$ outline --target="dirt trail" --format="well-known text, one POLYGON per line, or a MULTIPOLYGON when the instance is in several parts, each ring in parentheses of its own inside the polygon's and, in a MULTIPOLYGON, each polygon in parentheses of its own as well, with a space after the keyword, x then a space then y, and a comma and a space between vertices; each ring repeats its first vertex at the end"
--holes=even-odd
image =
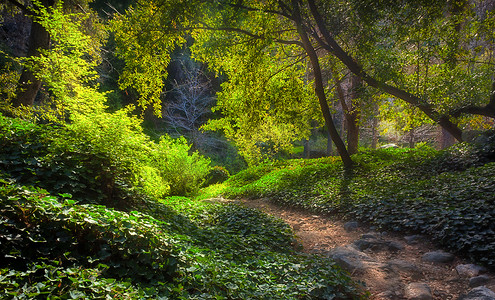
MULTIPOLYGON (((457 257, 452 257, 446 262, 431 262, 425 261, 424 254, 438 250, 426 237, 414 236, 406 236, 381 232, 374 232, 368 228, 349 223, 345 223, 327 216, 312 214, 299 210, 277 206, 266 199, 240 200, 244 206, 258 209, 285 220, 294 230, 304 252, 332 256, 343 267, 349 271, 354 279, 366 283, 366 288, 372 295, 371 299, 458 299, 460 295, 466 294, 477 286, 484 286, 495 291, 495 274, 482 270, 473 269, 463 270, 461 265, 470 264, 457 257)), ((493 299, 491 298, 465 298, 469 299, 493 299)))

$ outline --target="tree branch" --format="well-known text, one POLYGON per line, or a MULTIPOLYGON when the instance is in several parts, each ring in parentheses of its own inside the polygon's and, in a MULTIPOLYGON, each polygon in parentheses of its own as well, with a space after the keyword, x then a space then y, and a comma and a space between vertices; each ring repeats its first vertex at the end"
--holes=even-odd
POLYGON ((490 98, 489 103, 485 106, 468 106, 455 110, 451 112, 451 116, 458 117, 462 114, 471 114, 480 115, 492 118, 495 118, 495 81, 493 81, 492 85, 492 89, 490 93, 490 98))
POLYGON ((28 13, 29 12, 29 8, 21 3, 15 0, 5 0, 11 3, 13 5, 17 7, 23 11, 24 13, 28 13))
POLYGON ((369 86, 381 89, 381 90, 402 100, 418 108, 430 118, 446 129, 451 134, 459 141, 462 141, 462 132, 460 128, 449 120, 449 116, 442 115, 435 111, 432 105, 424 101, 418 97, 406 91, 379 81, 366 73, 361 65, 354 60, 346 51, 344 51, 331 35, 325 25, 325 23, 316 6, 314 0, 307 0, 312 14, 325 41, 326 42, 320 45, 340 60, 343 64, 347 66, 350 71, 359 77, 369 85, 369 86))
POLYGON ((280 11, 267 9, 261 9, 248 6, 237 3, 228 2, 224 1, 226 2, 220 2, 220 3, 236 8, 243 9, 249 11, 260 12, 274 14, 282 16, 289 19, 292 19, 292 16, 286 13, 280 11))

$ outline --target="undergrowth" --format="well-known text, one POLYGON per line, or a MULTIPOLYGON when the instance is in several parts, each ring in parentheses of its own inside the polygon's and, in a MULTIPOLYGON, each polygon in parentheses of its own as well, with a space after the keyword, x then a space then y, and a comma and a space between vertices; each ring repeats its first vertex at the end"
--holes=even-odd
MULTIPOLYGON (((0 116, 1 149, 0 154, 0 299, 365 299, 365 294, 340 268, 326 258, 305 256, 295 251, 294 234, 288 225, 279 220, 257 211, 239 206, 211 203, 178 196, 162 198, 150 193, 132 178, 134 158, 121 156, 144 148, 126 149, 125 142, 111 152, 101 151, 105 145, 93 139, 78 139, 65 132, 67 128, 50 125, 39 125, 0 116)), ((160 160, 154 166, 166 164, 168 160, 160 160)))
POLYGON ((297 160, 268 164, 245 170, 230 178, 225 184, 223 192, 224 197, 269 197, 282 205, 295 206, 320 213, 337 214, 345 218, 353 218, 387 230, 402 231, 428 234, 443 247, 459 253, 477 262, 495 269, 495 199, 492 194, 495 189, 495 135, 487 135, 478 144, 469 144, 461 143, 443 151, 436 151, 427 147, 412 149, 385 149, 364 151, 352 157, 356 164, 353 170, 344 170, 340 161, 333 158, 324 158, 309 160, 297 160))

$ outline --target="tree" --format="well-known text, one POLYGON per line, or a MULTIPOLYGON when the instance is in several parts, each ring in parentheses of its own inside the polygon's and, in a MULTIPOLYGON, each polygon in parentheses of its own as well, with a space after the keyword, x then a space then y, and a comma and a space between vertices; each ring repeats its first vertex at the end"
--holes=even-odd
MULTIPOLYGON (((22 106, 20 105, 28 106, 33 105, 36 96, 41 86, 41 82, 30 69, 24 68, 19 79, 17 95, 13 102, 13 106, 22 106)), ((50 36, 47 30, 42 25, 37 22, 33 21, 31 27, 29 38, 27 56, 30 57, 39 56, 41 49, 47 50, 50 45, 50 36)), ((34 10, 22 3, 15 0, 9 0, 9 2, 21 10, 24 14, 29 15, 32 19, 37 17, 36 13, 33 14, 34 10)), ((40 2, 34 2, 33 6, 52 7, 54 4, 54 0, 43 0, 40 2)))
POLYGON ((178 133, 189 137, 194 147, 198 149, 204 141, 204 137, 200 129, 206 122, 211 113, 211 109, 214 104, 213 89, 211 81, 205 73, 200 64, 194 61, 188 56, 184 54, 179 58, 175 60, 176 66, 176 75, 172 83, 172 90, 168 93, 169 99, 165 105, 165 111, 164 115, 168 125, 178 133))
MULTIPOLYGON (((56 0, 34 0, 30 1, 8 0, 9 4, 19 10, 25 15, 30 17, 32 21, 28 42, 28 48, 25 61, 30 61, 31 58, 36 58, 41 56, 49 50, 51 45, 52 40, 48 29, 42 23, 41 19, 43 16, 39 14, 55 8, 56 0)), ((42 84, 42 80, 37 76, 34 64, 23 64, 23 69, 18 83, 16 96, 12 103, 14 107, 22 106, 32 106, 38 93, 42 84)), ((89 12, 88 0, 78 0, 76 1, 66 1, 63 5, 65 12, 79 10, 88 14, 84 17, 87 20, 96 17, 89 12)), ((90 30, 88 25, 86 30, 90 30)))
MULTIPOLYGON (((259 89, 264 84, 254 86, 243 80, 234 80, 236 70, 233 66, 260 71, 287 68, 306 58, 310 63, 314 80, 310 83, 303 80, 301 84, 314 84, 314 91, 327 129, 346 167, 352 164, 349 154, 336 129, 328 107, 321 67, 322 50, 336 58, 366 85, 378 89, 415 107, 458 139, 462 141, 462 132, 455 117, 468 113, 481 114, 494 117, 492 109, 495 97, 485 97, 483 102, 479 95, 491 93, 485 85, 488 74, 493 71, 492 58, 486 57, 492 44, 494 20, 494 15, 444 14, 446 5, 443 1, 353 1, 319 1, 312 0, 270 1, 230 1, 226 0, 206 1, 162 1, 140 2, 124 16, 117 18, 115 24, 123 49, 129 50, 127 42, 132 40, 131 53, 122 54, 125 61, 138 73, 124 74, 122 81, 141 89, 151 102, 153 89, 143 89, 142 82, 154 78, 138 59, 142 58, 153 70, 157 64, 149 64, 164 54, 164 59, 159 60, 163 65, 170 51, 185 33, 191 33, 200 46, 196 47, 195 54, 198 59, 207 62, 217 71, 226 73, 229 78, 231 91, 245 89, 240 85, 247 84, 253 89, 259 89), (469 61, 456 60, 456 67, 448 71, 442 51, 450 41, 451 25, 466 20, 473 21, 471 28, 461 28, 463 39, 472 40, 479 36, 481 52, 469 49, 469 61), (432 19, 412 28, 425 31, 429 45, 436 42, 435 47, 419 45, 418 53, 423 53, 421 61, 407 56, 407 50, 411 49, 412 30, 408 28, 410 22, 421 18, 425 14, 432 19), (332 5, 348 6, 353 9, 343 16, 359 26, 334 26, 335 9, 332 5), (411 88, 412 68, 418 61, 423 72, 429 73, 423 77, 421 93, 411 88), (361 30, 362 35, 370 38, 370 42, 354 44, 336 41, 361 30), (467 85, 459 80, 449 86, 449 79, 453 77, 467 76, 471 79, 467 85), (261 66, 254 50, 272 58, 261 66), (465 92, 464 96, 474 96, 473 101, 456 102, 463 97, 459 90, 465 92), (476 93, 469 93, 470 86, 478 86, 476 93), (402 24, 398 21, 404 16, 408 20, 402 24), (147 79, 140 79, 135 76, 145 74, 147 79), (441 81, 440 89, 436 88, 441 81)), ((270 115, 272 122, 281 107, 275 105, 271 109, 252 110, 247 118, 253 125, 270 115)), ((241 103, 245 98, 234 92, 229 96, 235 103, 241 103)), ((461 47, 449 47, 456 55, 460 55, 465 49, 461 47)), ((281 80, 274 75, 266 80, 281 80)), ((167 75, 156 71, 154 75, 167 75)), ((295 97, 290 101, 297 101, 301 98, 295 97)), ((238 117, 247 112, 239 111, 238 117)), ((245 95, 254 95, 249 90, 245 95)), ((421 73, 418 67, 416 75, 421 73)))
MULTIPOLYGON (((462 130, 451 120, 462 113, 481 114, 486 116, 495 117, 492 109, 493 101, 485 96, 483 103, 489 102, 485 106, 475 105, 475 101, 460 103, 456 103, 452 98, 461 87, 465 92, 484 84, 482 89, 476 88, 480 93, 483 89, 485 95, 491 94, 487 88, 486 79, 490 73, 489 69, 493 70, 490 62, 493 58, 484 58, 483 56, 491 51, 490 44, 493 40, 493 35, 484 33, 489 28, 494 29, 493 15, 487 14, 483 20, 475 15, 468 19, 468 15, 463 15, 463 20, 471 20, 474 28, 466 29, 466 39, 476 39, 479 33, 483 33, 479 38, 483 40, 482 55, 475 55, 477 51, 469 51, 472 56, 464 63, 455 68, 455 73, 446 72, 446 59, 442 59, 434 66, 440 70, 436 78, 442 81, 446 89, 442 91, 440 95, 428 94, 422 96, 407 91, 407 86, 399 87, 390 84, 367 72, 361 64, 338 44, 328 28, 327 23, 323 18, 319 8, 314 0, 307 1, 319 32, 313 31, 313 35, 322 47, 335 56, 347 66, 349 70, 361 78, 368 84, 400 99, 416 107, 454 136, 458 140, 462 140, 462 130), (460 76, 459 81, 478 77, 483 76, 483 80, 478 82, 470 81, 468 85, 457 82, 457 84, 448 84, 450 79, 460 76), (473 76, 472 68, 466 69, 467 65, 477 65, 479 73, 473 76), (449 101, 437 101, 448 97, 449 101), (476 61, 479 57, 484 61, 476 61)), ((435 5, 430 5, 420 2, 404 1, 395 3, 387 1, 376 4, 369 1, 357 1, 353 3, 362 5, 361 12, 366 11, 368 17, 377 12, 372 5, 378 5, 378 9, 389 13, 388 17, 393 16, 403 17, 406 10, 415 12, 409 18, 414 18, 423 13, 422 9, 430 9, 434 12, 429 14, 427 20, 433 19, 432 23, 428 23, 420 29, 433 28, 439 31, 431 32, 432 38, 449 40, 449 35, 452 31, 450 27, 434 26, 436 21, 457 17, 441 15, 442 10, 445 6, 445 2, 434 2, 435 5)), ((371 33, 375 27, 379 30, 388 32, 387 38, 402 46, 409 45, 401 40, 408 37, 411 32, 404 30, 409 24, 403 20, 391 20, 387 23, 384 19, 376 18, 376 23, 366 25, 365 22, 359 24, 371 33), (393 30, 388 26, 375 26, 378 21, 393 25, 396 29, 397 34, 390 34, 393 30)), ((412 65, 411 64, 402 66, 395 66, 396 69, 383 70, 380 75, 389 73, 397 76, 399 80, 407 74, 407 69, 401 70, 401 67, 412 65)), ((441 50, 446 43, 439 42, 435 50, 441 55, 441 50)), ((479 95, 470 95, 474 97, 463 97, 479 101, 479 95)), ((424 64, 430 67, 431 74, 431 59, 424 64)), ((372 52, 368 54, 375 55, 380 52, 372 52)), ((360 21, 370 21, 364 18, 360 21)), ((378 17, 384 13, 377 13, 378 17)), ((432 81, 428 84, 433 87, 432 81)), ((454 23, 458 22, 462 19, 458 19, 454 23)), ((375 65, 377 61, 372 61, 375 65)), ((426 79, 431 79, 426 75, 426 79)), ((376 48, 372 50, 380 50, 376 48)))
MULTIPOLYGON (((309 133, 309 121, 315 117, 306 104, 313 93, 305 89, 308 84, 304 82, 305 63, 302 62, 307 55, 310 59, 315 77, 315 91, 327 127, 346 165, 351 166, 350 157, 333 123, 322 84, 321 72, 315 50, 310 43, 301 24, 296 24, 277 13, 263 13, 265 4, 252 2, 253 7, 231 3, 217 2, 173 3, 173 1, 144 2, 136 6, 140 11, 132 10, 125 16, 115 19, 115 23, 122 46, 130 40, 136 43, 137 48, 169 56, 170 48, 186 32, 191 32, 196 41, 195 53, 198 59, 207 62, 219 72, 224 72, 230 80, 219 97, 219 107, 227 118, 211 123, 210 128, 224 129, 226 134, 240 143, 246 152, 257 148, 255 143, 268 139, 275 143, 275 148, 283 147, 291 140, 300 139, 309 133), (148 38, 137 41, 135 28, 140 26, 138 20, 155 17, 156 15, 144 17, 146 12, 154 11, 153 8, 159 8, 156 13, 163 12, 159 20, 167 20, 166 24, 155 24, 149 32, 161 32, 161 39, 148 38), (164 7, 173 8, 174 12, 162 11, 164 7), (302 38, 303 42, 297 40, 298 35, 302 38), (161 47, 151 47, 159 43, 161 47), (178 17, 177 11, 183 14, 178 17), (296 117, 299 113, 301 118, 296 117)), ((137 54, 124 53, 130 66, 136 64, 135 69, 143 70, 138 60, 132 60, 137 54)), ((123 76, 129 83, 139 85, 139 81, 123 76)), ((146 69, 146 78, 152 78, 146 69)), ((150 88, 142 92, 149 95, 150 88)), ((150 61, 158 56, 150 55, 150 61)))

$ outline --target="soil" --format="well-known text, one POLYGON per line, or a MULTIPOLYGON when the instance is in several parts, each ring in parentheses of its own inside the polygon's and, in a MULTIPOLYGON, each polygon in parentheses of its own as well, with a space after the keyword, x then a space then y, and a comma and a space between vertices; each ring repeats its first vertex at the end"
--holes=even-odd
MULTIPOLYGON (((371 299, 379 300, 384 299, 457 299, 460 295, 468 293, 473 287, 469 287, 469 277, 461 277, 456 270, 456 266, 470 263, 456 256, 452 262, 446 263, 434 263, 422 261, 423 253, 439 250, 427 237, 422 237, 419 243, 408 244, 404 238, 405 234, 381 232, 374 232, 368 227, 361 225, 353 230, 345 230, 343 221, 330 216, 313 214, 297 209, 278 206, 267 199, 258 199, 256 200, 237 200, 247 207, 258 209, 284 220, 294 229, 296 236, 301 245, 304 252, 316 255, 329 255, 334 248, 349 245, 358 240, 365 234, 371 233, 389 241, 403 246, 401 251, 374 251, 362 250, 373 259, 373 264, 368 268, 351 272, 351 276, 354 280, 365 283, 365 288, 371 295, 371 299), (408 284, 415 282, 425 283, 429 286, 432 298, 414 298, 405 291, 408 284), (406 267, 394 272, 383 266, 390 266, 390 262, 407 262, 406 267)), ((486 271, 482 274, 490 277, 490 281, 483 285, 495 291, 495 274, 486 271)))

